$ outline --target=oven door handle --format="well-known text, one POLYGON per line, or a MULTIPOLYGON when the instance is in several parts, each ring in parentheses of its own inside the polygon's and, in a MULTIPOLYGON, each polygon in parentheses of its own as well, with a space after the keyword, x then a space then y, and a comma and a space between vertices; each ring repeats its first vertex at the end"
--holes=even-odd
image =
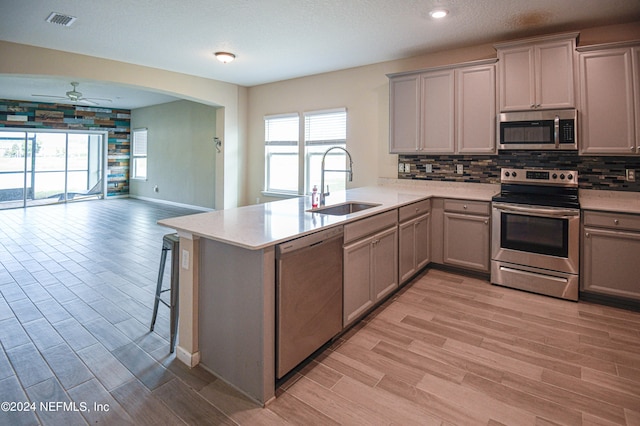
POLYGON ((552 209, 540 207, 530 207, 494 202, 492 206, 498 210, 511 212, 525 214, 530 214, 536 216, 544 216, 556 218, 566 218, 579 216, 580 212, 576 209, 552 209))

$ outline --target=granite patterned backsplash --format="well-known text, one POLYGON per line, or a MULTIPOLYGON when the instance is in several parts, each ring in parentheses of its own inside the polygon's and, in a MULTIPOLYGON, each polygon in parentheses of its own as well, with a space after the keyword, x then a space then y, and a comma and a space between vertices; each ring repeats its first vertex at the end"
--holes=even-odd
POLYGON ((633 182, 626 182, 626 169, 632 169, 640 173, 640 157, 580 156, 575 152, 531 151, 500 151, 498 155, 488 156, 442 155, 399 155, 398 163, 409 164, 409 172, 398 172, 398 179, 408 179, 486 183, 500 183, 500 169, 504 167, 577 170, 579 178, 579 188, 585 189, 640 192, 640 176, 633 182), (463 165, 463 174, 456 174, 457 165, 463 165), (430 164, 431 172, 426 172, 430 164))

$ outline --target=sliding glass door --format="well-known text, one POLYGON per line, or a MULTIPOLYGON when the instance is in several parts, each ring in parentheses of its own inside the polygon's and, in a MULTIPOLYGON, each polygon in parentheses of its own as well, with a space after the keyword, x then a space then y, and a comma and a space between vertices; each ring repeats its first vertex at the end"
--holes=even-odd
POLYGON ((9 208, 65 202, 81 199, 103 197, 104 161, 104 134, 88 133, 44 131, 1 131, 0 136, 0 208, 9 208))

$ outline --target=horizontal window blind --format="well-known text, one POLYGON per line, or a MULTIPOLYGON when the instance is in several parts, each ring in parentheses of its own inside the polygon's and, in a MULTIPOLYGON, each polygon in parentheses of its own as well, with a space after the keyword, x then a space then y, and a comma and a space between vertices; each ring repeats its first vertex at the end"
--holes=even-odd
POLYGON ((134 156, 147 156, 147 129, 134 129, 133 134, 133 148, 132 152, 134 156))
POLYGON ((346 109, 338 109, 334 110, 311 112, 305 113, 305 145, 341 145, 346 144, 346 109))
POLYGON ((299 134, 299 118, 297 114, 292 115, 265 116, 265 145, 270 146, 294 146, 298 144, 299 134))

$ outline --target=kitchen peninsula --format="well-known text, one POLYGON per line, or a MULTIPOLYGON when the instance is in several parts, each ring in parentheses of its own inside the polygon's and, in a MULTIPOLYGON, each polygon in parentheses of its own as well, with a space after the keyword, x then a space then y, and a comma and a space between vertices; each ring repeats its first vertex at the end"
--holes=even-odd
POLYGON ((276 384, 275 363, 276 331, 275 245, 320 231, 384 213, 432 197, 445 197, 488 202, 499 189, 497 185, 413 182, 410 186, 391 179, 378 186, 358 188, 332 194, 326 198, 326 206, 353 201, 377 205, 364 211, 339 216, 310 212, 311 204, 309 197, 304 197, 161 220, 158 224, 178 230, 180 239, 180 266, 180 290, 179 299, 180 316, 177 358, 189 366, 200 364, 259 403, 264 404, 274 397, 276 384))

